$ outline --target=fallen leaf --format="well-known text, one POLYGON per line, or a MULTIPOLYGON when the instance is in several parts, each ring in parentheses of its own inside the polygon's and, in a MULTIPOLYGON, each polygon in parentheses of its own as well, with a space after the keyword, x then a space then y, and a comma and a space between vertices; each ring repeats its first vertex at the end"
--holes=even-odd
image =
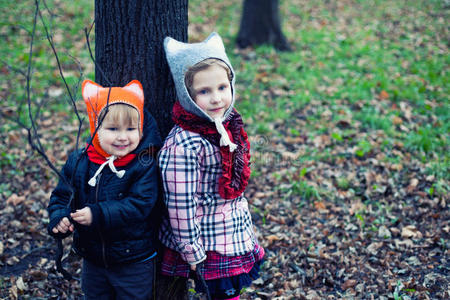
POLYGON ((326 209, 326 207, 324 203, 325 202, 320 201, 316 201, 315 200, 314 205, 317 210, 322 210, 326 209))
POLYGON ((27 290, 27 285, 23 282, 23 278, 20 276, 16 281, 16 285, 18 290, 20 291, 24 291, 27 290))
POLYGON ((410 182, 408 187, 406 189, 410 194, 417 186, 419 182, 420 181, 416 178, 412 178, 410 182))
POLYGON ((37 281, 46 279, 48 275, 47 272, 46 272, 42 270, 32 270, 31 272, 30 270, 30 275, 32 276, 34 280, 38 280, 37 281))
POLYGON ((383 242, 374 242, 376 243, 371 243, 367 248, 367 250, 370 254, 375 255, 377 254, 379 247, 380 249, 383 245, 383 242))
POLYGON ((409 238, 422 238, 423 235, 422 234, 414 225, 409 225, 402 228, 401 237, 404 238, 408 239, 409 238))
POLYGON ((342 287, 341 285, 342 290, 347 290, 347 289, 355 286, 357 282, 357 281, 353 279, 348 279, 350 280, 345 281, 343 285, 342 283, 342 287))
POLYGON ((7 199, 6 203, 9 204, 13 204, 11 205, 16 206, 21 203, 25 200, 25 197, 23 196, 18 196, 18 195, 14 193, 7 199))
POLYGON ((395 125, 399 125, 403 123, 403 121, 400 117, 396 116, 395 115, 392 119, 393 124, 395 125))
POLYGON ((9 294, 11 298, 11 299, 15 300, 18 299, 18 295, 17 286, 13 285, 15 286, 12 286, 9 290, 9 294))
POLYGON ((282 239, 279 236, 275 235, 270 235, 264 238, 269 242, 267 243, 271 244, 275 241, 278 241, 282 239))
POLYGON ((389 98, 389 94, 384 90, 382 90, 379 95, 379 97, 381 100, 385 100, 389 98))

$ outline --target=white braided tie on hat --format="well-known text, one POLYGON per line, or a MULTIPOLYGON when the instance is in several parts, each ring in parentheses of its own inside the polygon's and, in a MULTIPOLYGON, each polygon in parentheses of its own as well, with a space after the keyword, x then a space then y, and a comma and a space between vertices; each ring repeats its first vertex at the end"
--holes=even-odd
POLYGON ((237 147, 237 145, 231 142, 231 141, 225 128, 222 123, 222 118, 216 118, 214 121, 217 130, 221 136, 220 141, 220 146, 229 146, 230 148, 230 152, 234 152, 234 151, 237 147))
POLYGON ((98 176, 102 171, 105 166, 108 165, 113 173, 115 173, 118 178, 122 178, 124 176, 125 172, 125 170, 117 171, 117 170, 114 165, 114 161, 117 157, 113 155, 109 157, 108 157, 105 162, 101 165, 100 166, 94 175, 88 182, 89 185, 93 187, 96 185, 98 176))

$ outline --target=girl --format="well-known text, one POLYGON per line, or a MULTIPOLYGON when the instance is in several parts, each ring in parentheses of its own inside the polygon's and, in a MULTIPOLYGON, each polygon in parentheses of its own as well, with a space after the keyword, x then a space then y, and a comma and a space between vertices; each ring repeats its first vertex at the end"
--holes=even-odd
MULTIPOLYGON (((241 117, 233 107, 234 101, 234 72, 228 59, 221 39, 217 33, 212 33, 203 43, 185 44, 170 38, 165 38, 166 57, 172 73, 179 101, 174 104, 173 119, 176 124, 169 134, 159 154, 159 164, 162 174, 164 197, 168 212, 160 231, 160 239, 165 247, 161 271, 164 276, 173 276, 188 278, 192 270, 196 271, 200 278, 206 280, 207 289, 214 299, 238 299, 242 288, 250 285, 252 280, 257 278, 264 251, 258 244, 254 234, 247 200, 243 195, 250 176, 250 147, 241 117)), ((197 279, 196 286, 199 291, 205 290, 197 279)))

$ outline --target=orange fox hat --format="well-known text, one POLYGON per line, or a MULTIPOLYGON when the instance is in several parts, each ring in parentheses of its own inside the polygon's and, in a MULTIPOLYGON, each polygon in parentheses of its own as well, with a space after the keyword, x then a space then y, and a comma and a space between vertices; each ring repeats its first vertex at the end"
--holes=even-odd
MULTIPOLYGON (((133 80, 123 87, 103 87, 90 80, 85 80, 82 85, 82 95, 86 105, 90 124, 90 132, 92 137, 98 125, 98 119, 103 109, 107 107, 107 105, 120 104, 118 103, 130 105, 135 108, 139 113, 140 127, 140 132, 143 132, 143 119, 144 115, 143 111, 144 103, 144 92, 141 83, 137 80, 133 80)), ((92 143, 97 152, 105 157, 105 158, 111 156, 101 148, 98 137, 96 133, 92 143)))

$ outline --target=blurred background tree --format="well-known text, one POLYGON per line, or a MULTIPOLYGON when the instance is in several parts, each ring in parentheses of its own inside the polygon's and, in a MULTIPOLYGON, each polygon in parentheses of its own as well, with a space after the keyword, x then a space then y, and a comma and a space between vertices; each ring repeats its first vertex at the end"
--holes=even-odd
POLYGON ((240 26, 236 42, 238 47, 243 48, 256 45, 267 44, 273 45, 277 49, 283 51, 290 51, 291 49, 289 44, 281 29, 281 26, 279 10, 279 0, 244 0, 240 26))

